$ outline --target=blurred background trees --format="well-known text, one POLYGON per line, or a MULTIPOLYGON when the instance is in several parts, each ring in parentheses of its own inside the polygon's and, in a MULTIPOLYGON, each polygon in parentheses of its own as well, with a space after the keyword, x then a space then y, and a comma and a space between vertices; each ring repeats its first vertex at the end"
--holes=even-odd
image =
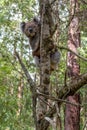
MULTIPOLYGON (((24 20, 25 21, 27 21, 33 18, 33 16, 38 16, 39 14, 39 8, 38 1, 32 0, 28 0, 24 1, 20 0, 1 0, 0 3, 0 129, 3 130, 33 130, 34 128, 34 123, 33 119, 32 108, 31 93, 29 89, 29 85, 26 80, 26 78, 15 55, 15 49, 19 53, 23 62, 26 66, 28 69, 33 80, 36 84, 39 84, 39 75, 33 60, 30 47, 29 47, 27 38, 21 33, 20 28, 20 22, 24 20)), ((67 47, 68 33, 70 22, 70 1, 64 0, 59 0, 57 4, 59 5, 55 4, 56 0, 53 0, 51 4, 55 5, 54 7, 56 7, 57 5, 58 12, 56 12, 58 16, 58 31, 56 34, 57 40, 55 37, 55 41, 56 41, 58 45, 63 45, 61 46, 67 47)), ((66 79, 65 81, 66 76, 67 64, 67 51, 64 49, 60 49, 61 55, 61 60, 57 70, 53 72, 50 78, 51 79, 50 92, 51 94, 56 96, 56 90, 60 92, 60 91, 65 83, 69 81, 69 77, 66 82, 66 79)), ((79 17, 80 35, 81 43, 81 47, 78 48, 78 50, 79 54, 86 58, 87 58, 87 5, 86 0, 78 0, 79 4, 80 4, 79 11, 80 12, 74 14, 79 17)), ((82 130, 86 130, 87 116, 87 85, 83 86, 79 91, 81 98, 80 122, 80 129, 82 130)), ((80 68, 80 74, 87 72, 87 62, 81 59, 79 60, 80 68)), ((60 110, 60 113, 62 125, 62 129, 64 129, 64 119, 65 103, 63 103, 60 110)))

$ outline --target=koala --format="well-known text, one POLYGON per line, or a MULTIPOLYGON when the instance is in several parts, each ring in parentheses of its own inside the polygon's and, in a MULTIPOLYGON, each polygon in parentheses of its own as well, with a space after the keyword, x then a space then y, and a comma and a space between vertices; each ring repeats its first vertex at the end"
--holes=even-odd
MULTIPOLYGON (((32 52, 32 54, 34 58, 35 63, 37 67, 40 67, 40 31, 41 25, 40 20, 39 20, 36 18, 35 17, 32 21, 28 22, 24 23, 26 22, 22 22, 21 25, 21 29, 24 34, 28 37, 30 46, 31 46, 32 52)), ((56 67, 60 60, 60 54, 57 49, 56 50, 54 45, 55 44, 53 44, 50 49, 50 61, 51 65, 50 66, 50 70, 55 70, 56 67), (51 54, 51 49, 52 51, 54 48, 54 52, 53 50, 52 53, 51 54)))

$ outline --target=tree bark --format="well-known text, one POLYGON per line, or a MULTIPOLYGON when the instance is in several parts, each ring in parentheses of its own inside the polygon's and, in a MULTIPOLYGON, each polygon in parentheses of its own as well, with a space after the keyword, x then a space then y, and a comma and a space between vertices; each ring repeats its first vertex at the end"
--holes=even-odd
MULTIPOLYGON (((49 95, 49 91, 50 79, 50 47, 53 46, 53 41, 52 37, 55 31, 55 27, 56 29, 53 19, 52 14, 52 10, 51 5, 49 1, 50 0, 40 0, 39 3, 40 7, 40 11, 41 25, 41 29, 40 46, 40 63, 41 61, 40 66, 41 69, 40 74, 40 87, 38 88, 40 92, 44 94, 49 95)), ((45 120, 45 115, 47 111, 49 108, 47 107, 49 103, 47 98, 43 96, 39 96, 38 98, 37 107, 37 118, 38 126, 38 130, 46 130, 48 128, 49 124, 50 123, 45 120), (43 119, 46 123, 43 124, 42 121, 43 119)))
MULTIPOLYGON (((71 16, 71 20, 69 28, 68 41, 68 45, 69 49, 72 49, 76 54, 77 52, 77 48, 80 47, 80 40, 79 21, 78 17, 74 16, 76 11, 77 13, 78 11, 78 0, 70 0, 70 6, 71 8, 70 13, 72 17, 71 16)), ((65 117, 65 130, 78 130, 80 129, 79 125, 80 121, 80 108, 78 105, 77 107, 69 104, 66 104, 65 117)), ((77 62, 78 58, 75 55, 70 52, 68 52, 68 58, 67 56, 68 60, 67 62, 68 72, 68 77, 72 79, 78 78, 80 71, 80 67, 78 61, 77 62)), ((72 96, 69 96, 67 100, 70 102, 78 104, 80 104, 80 98, 79 94, 76 94, 72 96)))
MULTIPOLYGON (((79 126, 80 120, 80 106, 75 106, 70 104, 66 104, 66 108, 65 113, 66 114, 65 117, 65 130, 80 130, 80 126, 79 128, 80 124, 79 126)), ((72 104, 76 104, 80 103, 80 98, 78 94, 77 94, 73 96, 69 96, 67 99, 68 101, 74 103, 72 104)))
MULTIPOLYGON (((41 59, 40 67, 41 65, 40 69, 41 67, 40 76, 40 84, 39 91, 44 94, 49 95, 49 91, 50 79, 50 54, 48 50, 47 50, 52 43, 51 37, 52 29, 50 27, 52 23, 53 26, 53 23, 50 11, 51 8, 50 7, 49 1, 45 0, 41 0, 39 1, 40 9, 41 25, 41 30, 40 45, 40 61, 41 59)), ((43 96, 39 96, 38 98, 37 107, 37 118, 38 126, 38 130, 46 130, 48 128, 49 122, 47 123, 47 127, 46 124, 45 122, 43 125, 42 120, 45 120, 44 117, 47 111, 48 98, 47 100, 47 98, 43 96)))

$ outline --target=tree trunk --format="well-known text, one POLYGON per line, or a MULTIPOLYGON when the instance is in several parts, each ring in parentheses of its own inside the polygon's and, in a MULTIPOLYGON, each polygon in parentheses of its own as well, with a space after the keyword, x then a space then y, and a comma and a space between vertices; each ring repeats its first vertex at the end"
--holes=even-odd
MULTIPOLYGON (((70 0, 70 5, 71 9, 70 12, 71 16, 71 20, 69 29, 68 38, 68 48, 72 50, 76 53, 77 53, 77 48, 80 47, 80 40, 79 25, 79 21, 78 17, 74 16, 76 11, 77 13, 78 11, 78 0, 70 0)), ((65 117, 65 130, 78 130, 80 129, 79 125, 80 121, 80 108, 79 106, 69 105, 71 104, 66 104, 65 117)), ((78 78, 80 70, 80 68, 79 64, 77 60, 78 60, 76 56, 70 52, 68 52, 68 58, 67 56, 68 60, 67 62, 68 72, 68 77, 72 79, 73 82, 75 78, 78 78)), ((78 104, 80 103, 80 98, 79 94, 75 94, 77 95, 69 96, 67 100, 70 102, 78 104)))
MULTIPOLYGON (((46 95, 49 95, 49 91, 50 79, 50 54, 49 49, 52 44, 53 44, 52 37, 53 29, 55 28, 54 25, 51 13, 52 12, 51 9, 49 1, 45 0, 41 0, 39 1, 40 9, 41 25, 41 29, 40 44, 40 58, 41 62, 40 64, 41 68, 40 75, 40 87, 38 88, 40 92, 46 95)), ((48 103, 48 99, 44 96, 40 96, 38 97, 37 108, 37 118, 38 126, 38 130, 47 130, 49 125, 49 122, 47 121, 43 123, 45 124, 41 123, 45 120, 45 115, 48 109, 47 105, 48 103)))
MULTIPOLYGON (((84 118, 83 122, 81 122, 83 125, 83 130, 86 130, 87 128, 87 106, 85 105, 83 110, 85 115, 84 114, 84 118)), ((86 88, 85 93, 83 97, 84 102, 86 103, 87 101, 87 88, 86 90, 87 86, 86 84, 85 86, 85 90, 86 88)))
MULTIPOLYGON (((66 108, 65 113, 66 114, 65 117, 65 130, 80 130, 79 124, 80 122, 80 106, 75 106, 70 104, 66 104, 66 108)), ((80 98, 78 94, 77 94, 73 96, 69 96, 67 99, 68 101, 73 103, 74 104, 78 104, 80 102, 80 98)))

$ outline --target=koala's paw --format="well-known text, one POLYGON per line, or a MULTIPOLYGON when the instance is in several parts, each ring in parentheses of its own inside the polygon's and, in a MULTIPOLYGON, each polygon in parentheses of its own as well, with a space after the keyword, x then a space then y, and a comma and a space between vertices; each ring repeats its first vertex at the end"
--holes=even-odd
POLYGON ((51 57, 51 63, 54 64, 58 64, 60 60, 60 56, 61 56, 59 51, 55 51, 57 52, 52 53, 50 59, 51 57))
POLYGON ((40 67, 40 58, 36 56, 34 56, 34 60, 36 67, 40 67))

